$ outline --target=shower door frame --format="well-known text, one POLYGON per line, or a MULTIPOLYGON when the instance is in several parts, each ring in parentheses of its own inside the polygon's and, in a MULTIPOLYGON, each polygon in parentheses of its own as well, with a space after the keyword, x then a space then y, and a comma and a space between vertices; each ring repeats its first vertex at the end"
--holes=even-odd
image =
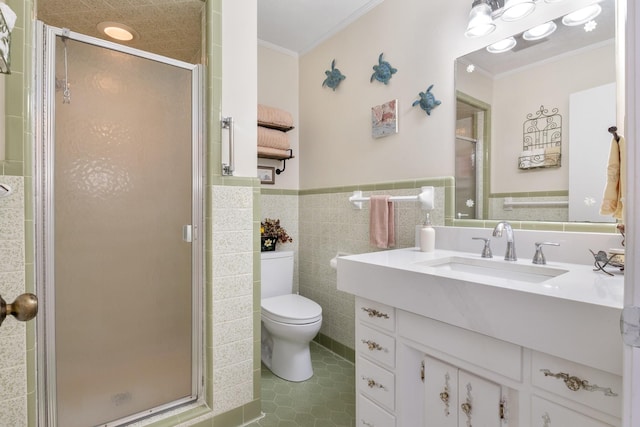
POLYGON ((192 363, 191 396, 175 401, 102 425, 106 427, 118 426, 151 415, 182 406, 200 405, 204 403, 204 341, 203 337, 204 305, 204 143, 204 66, 188 63, 47 25, 36 20, 36 39, 33 102, 35 119, 33 133, 35 142, 33 180, 34 196, 35 274, 36 288, 41 302, 37 325, 37 414, 38 425, 42 427, 57 427, 55 338, 54 247, 53 227, 54 221, 54 174, 53 165, 55 133, 55 45, 56 37, 62 37, 188 70, 192 72, 192 124, 192 194, 191 199, 192 219, 191 260, 192 288, 192 363))

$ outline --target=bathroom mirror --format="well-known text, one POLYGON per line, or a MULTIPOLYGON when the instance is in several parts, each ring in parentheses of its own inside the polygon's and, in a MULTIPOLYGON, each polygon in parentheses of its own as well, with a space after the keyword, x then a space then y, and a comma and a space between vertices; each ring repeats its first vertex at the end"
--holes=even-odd
POLYGON ((551 35, 537 40, 531 40, 523 34, 515 35, 516 47, 502 53, 490 53, 484 48, 456 59, 455 70, 457 108, 456 127, 456 219, 500 219, 534 221, 549 221, 612 222, 614 218, 601 216, 598 212, 606 180, 606 168, 612 136, 607 129, 616 124, 616 87, 615 0, 600 1, 602 12, 594 20, 595 28, 586 32, 594 24, 567 26, 562 23, 562 15, 553 21, 558 28, 551 35), (538 162, 525 161, 532 153, 538 156, 540 151, 534 151, 530 136, 537 142, 553 142, 553 148, 546 151, 538 162), (555 128, 555 132, 542 132, 542 125, 555 128), (534 126, 537 133, 528 132, 534 126))

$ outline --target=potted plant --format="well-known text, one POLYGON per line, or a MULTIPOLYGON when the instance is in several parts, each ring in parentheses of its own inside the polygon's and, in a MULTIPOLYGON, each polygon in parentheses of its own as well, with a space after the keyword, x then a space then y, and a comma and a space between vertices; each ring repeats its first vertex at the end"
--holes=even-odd
POLYGON ((266 218, 261 224, 261 251, 271 251, 275 250, 278 241, 282 243, 292 242, 293 240, 288 234, 286 230, 280 225, 280 219, 272 219, 266 218))

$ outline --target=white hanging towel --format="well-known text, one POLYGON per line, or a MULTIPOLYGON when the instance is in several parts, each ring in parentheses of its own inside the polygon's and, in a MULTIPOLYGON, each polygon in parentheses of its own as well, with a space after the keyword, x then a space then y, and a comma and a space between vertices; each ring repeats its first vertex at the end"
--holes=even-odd
POLYGON ((626 148, 624 139, 621 135, 618 141, 614 138, 612 138, 609 159, 607 170, 607 179, 604 191, 603 200, 600 209, 600 215, 610 215, 618 219, 623 219, 623 212, 624 208, 623 204, 626 185, 626 148))

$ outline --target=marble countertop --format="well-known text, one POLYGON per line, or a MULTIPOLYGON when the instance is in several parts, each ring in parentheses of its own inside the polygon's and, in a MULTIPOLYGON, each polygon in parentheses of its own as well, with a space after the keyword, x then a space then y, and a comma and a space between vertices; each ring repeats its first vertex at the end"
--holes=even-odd
POLYGON ((339 290, 393 306, 400 309, 493 337, 620 375, 622 362, 622 341, 619 330, 619 321, 623 303, 624 276, 618 271, 613 277, 593 270, 592 265, 549 262, 546 266, 534 266, 529 258, 506 262, 501 256, 482 260, 500 266, 504 263, 511 263, 528 270, 539 267, 567 271, 564 274, 536 283, 434 268, 425 264, 453 257, 480 259, 478 254, 439 249, 431 253, 422 253, 416 247, 339 257, 337 263, 339 290))

